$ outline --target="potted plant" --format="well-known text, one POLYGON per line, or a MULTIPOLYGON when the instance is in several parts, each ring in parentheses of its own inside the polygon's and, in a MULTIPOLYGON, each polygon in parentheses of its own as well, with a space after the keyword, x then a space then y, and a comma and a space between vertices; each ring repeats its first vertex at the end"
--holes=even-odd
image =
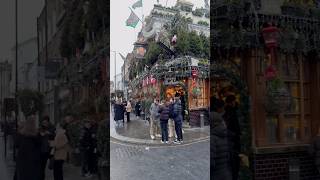
POLYGON ((105 120, 100 122, 97 133, 97 140, 98 140, 97 144, 97 148, 100 155, 98 162, 98 172, 99 180, 104 180, 109 178, 108 171, 110 167, 109 166, 109 148, 110 133, 108 125, 110 123, 106 122, 109 120, 105 120))

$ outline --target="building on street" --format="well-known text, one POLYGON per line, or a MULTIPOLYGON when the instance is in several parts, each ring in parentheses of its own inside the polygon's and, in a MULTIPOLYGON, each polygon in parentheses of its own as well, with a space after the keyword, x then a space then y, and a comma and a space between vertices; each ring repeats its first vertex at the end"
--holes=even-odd
POLYGON ((308 152, 309 145, 314 137, 318 134, 320 98, 319 93, 320 71, 319 50, 320 46, 319 27, 319 9, 313 1, 309 1, 308 7, 301 1, 274 1, 258 0, 260 1, 238 2, 215 1, 211 6, 213 24, 212 39, 213 57, 211 73, 214 77, 211 82, 212 86, 211 92, 213 97, 223 100, 227 96, 231 94, 235 95, 239 104, 239 118, 242 132, 241 141, 243 153, 252 157, 250 163, 251 171, 243 171, 242 176, 257 180, 270 179, 289 179, 293 178, 304 179, 319 179, 318 173, 314 165, 313 158, 308 152))

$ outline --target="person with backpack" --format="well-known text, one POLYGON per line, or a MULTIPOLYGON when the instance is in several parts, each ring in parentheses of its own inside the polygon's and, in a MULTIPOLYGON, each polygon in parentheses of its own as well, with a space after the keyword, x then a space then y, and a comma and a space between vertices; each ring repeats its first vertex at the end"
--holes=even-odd
POLYGON ((179 144, 183 143, 182 126, 183 121, 182 114, 182 107, 180 98, 180 94, 178 93, 176 93, 175 96, 175 98, 173 106, 173 116, 177 138, 174 142, 175 144, 179 144))
POLYGON ((159 109, 160 117, 160 121, 162 136, 161 143, 165 143, 167 144, 169 143, 168 134, 168 123, 170 110, 169 109, 169 101, 167 101, 167 102, 163 100, 161 104, 159 109))

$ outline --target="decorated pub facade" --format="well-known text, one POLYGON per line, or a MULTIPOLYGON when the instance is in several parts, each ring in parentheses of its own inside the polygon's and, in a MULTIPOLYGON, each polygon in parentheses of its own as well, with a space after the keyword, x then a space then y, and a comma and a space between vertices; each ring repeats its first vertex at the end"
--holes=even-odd
POLYGON ((320 19, 318 5, 312 1, 300 5, 298 1, 267 1, 216 1, 211 7, 211 22, 213 29, 211 33, 212 52, 211 81, 211 95, 223 100, 227 94, 232 93, 236 95, 239 106, 239 117, 242 133, 241 137, 242 145, 242 153, 248 155, 250 162, 249 167, 242 167, 241 178, 246 179, 290 179, 294 177, 302 179, 320 179, 314 163, 314 159, 309 152, 310 144, 315 136, 319 133, 320 118, 320 63, 319 59, 320 47, 320 19), (268 4, 274 3, 272 7, 268 4))

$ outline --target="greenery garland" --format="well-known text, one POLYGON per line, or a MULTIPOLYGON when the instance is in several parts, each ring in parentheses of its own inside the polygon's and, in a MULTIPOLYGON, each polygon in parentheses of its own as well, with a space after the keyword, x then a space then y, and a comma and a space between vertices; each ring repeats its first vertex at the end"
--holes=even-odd
MULTIPOLYGON (((231 84, 239 90, 240 96, 240 102, 238 115, 241 129, 242 129, 240 140, 241 144, 242 144, 241 149, 241 153, 246 155, 251 158, 253 153, 252 148, 252 140, 251 136, 252 136, 250 124, 250 113, 249 115, 250 104, 249 106, 250 100, 249 93, 246 84, 241 80, 240 76, 228 69, 222 67, 222 65, 212 65, 213 68, 211 74, 218 75, 229 80, 231 84)), ((252 179, 252 172, 251 167, 252 169, 252 163, 249 168, 242 166, 240 172, 240 180, 248 180, 252 179)))

